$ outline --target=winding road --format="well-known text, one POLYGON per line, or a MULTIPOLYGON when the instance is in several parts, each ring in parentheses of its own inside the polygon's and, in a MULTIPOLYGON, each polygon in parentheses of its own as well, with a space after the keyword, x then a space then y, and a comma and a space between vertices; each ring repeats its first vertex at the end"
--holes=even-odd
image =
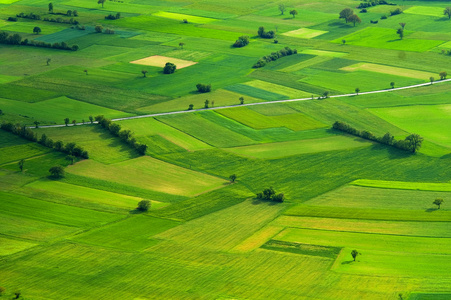
MULTIPOLYGON (((188 113, 211 110, 216 110, 229 108, 250 106, 261 105, 265 105, 269 104, 291 102, 301 101, 316 100, 311 98, 288 99, 286 100, 279 100, 263 102, 252 103, 232 105, 226 106, 221 106, 209 108, 205 108, 179 111, 160 113, 142 115, 120 118, 113 119, 110 121, 120 121, 134 119, 146 118, 169 115, 188 113)), ((432 82, 400 87, 396 88, 380 90, 364 92, 359 93, 358 95, 365 95, 372 94, 389 92, 408 89, 442 83, 451 81, 451 79, 445 79, 432 82)), ((357 96, 355 92, 351 94, 334 95, 328 97, 330 98, 337 98, 346 97, 357 96)), ((39 126, 39 128, 47 128, 66 127, 66 124, 59 124, 57 125, 49 125, 39 126)), ((74 124, 70 124, 67 126, 75 126, 91 124, 92 123, 78 123, 74 124)), ((31 126, 28 128, 35 128, 35 126, 31 126)))

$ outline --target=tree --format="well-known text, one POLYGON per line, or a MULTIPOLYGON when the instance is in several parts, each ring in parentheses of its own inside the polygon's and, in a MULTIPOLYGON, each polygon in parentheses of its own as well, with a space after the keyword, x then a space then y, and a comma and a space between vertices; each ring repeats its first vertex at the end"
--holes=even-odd
POLYGON ((451 7, 446 7, 446 9, 444 11, 444 15, 448 16, 448 19, 451 19, 451 7))
POLYGON ((231 183, 234 183, 237 177, 236 174, 233 174, 229 176, 229 179, 231 183))
POLYGON ((65 118, 64 121, 66 126, 68 126, 68 125, 70 121, 70 119, 69 118, 65 118))
POLYGON ((189 106, 188 110, 193 110, 194 105, 193 104, 189 104, 189 106))
POLYGON ((346 44, 346 40, 344 38, 342 41, 343 46, 344 45, 346 44))
POLYGON ((444 201, 443 199, 439 198, 438 198, 434 200, 433 204, 438 206, 438 209, 440 209, 440 207, 444 201))
POLYGON ((439 73, 439 74, 441 80, 446 79, 447 75, 447 72, 443 71, 439 73))
POLYGON ((357 95, 359 95, 360 89, 358 88, 356 88, 355 91, 357 95))
POLYGON ((144 78, 147 76, 145 75, 149 72, 146 70, 142 70, 141 73, 142 73, 144 78))
POLYGON ((93 121, 94 119, 92 115, 91 116, 90 114, 89 119, 91 123, 92 125, 93 123, 93 121))
POLYGON ((409 145, 409 149, 414 153, 418 150, 419 150, 422 144, 423 139, 420 135, 416 134, 411 134, 405 138, 405 141, 407 141, 409 145))
POLYGON ((62 166, 58 165, 50 168, 49 171, 52 177, 57 179, 60 178, 64 177, 64 168, 62 166))
POLYGON ((34 121, 35 127, 35 128, 39 128, 38 127, 40 123, 39 121, 34 121))
POLYGON ((88 70, 86 68, 84 71, 87 76, 88 74, 88 70))
POLYGON ((76 125, 76 120, 72 120, 73 127, 74 126, 76 125))
POLYGON ((348 21, 353 22, 354 28, 355 26, 355 24, 358 23, 360 24, 362 21, 360 18, 360 17, 355 14, 354 14, 350 16, 349 15, 348 21))
POLYGON ((402 41, 404 34, 404 30, 401 28, 399 28, 396 33, 397 33, 402 41))
POLYGON ((392 89, 394 88, 395 84, 395 82, 390 82, 390 85, 392 89))
POLYGON ((21 172, 23 171, 24 163, 25 160, 23 159, 21 159, 18 163, 19 168, 21 172))
POLYGON ((329 96, 329 91, 324 91, 323 93, 323 97, 328 98, 329 96))
POLYGON ((73 13, 73 16, 77 17, 78 16, 78 12, 79 11, 75 10, 71 13, 73 13))
POLYGON ((198 91, 198 92, 202 93, 206 93, 211 91, 211 84, 206 84, 198 83, 196 86, 196 87, 198 91))
POLYGON ((204 108, 209 108, 209 101, 207 98, 204 103, 204 108))
POLYGON ((432 85, 435 79, 434 77, 430 77, 429 79, 431 84, 432 85))
POLYGON ((54 4, 50 3, 48 5, 48 11, 51 13, 53 13, 53 5, 54 4))
POLYGON ((355 263, 356 260, 356 257, 361 254, 356 250, 352 250, 351 253, 351 254, 355 263))
POLYGON ((68 10, 66 14, 68 15, 66 16, 72 16, 72 12, 73 14, 72 10, 68 10))
POLYGON ((99 25, 97 25, 95 26, 95 30, 97 33, 101 33, 103 29, 103 26, 99 25))
POLYGON ((166 74, 170 74, 174 73, 176 69, 176 65, 172 63, 168 62, 165 65, 164 69, 163 67, 163 73, 166 74))
POLYGON ((151 207, 151 201, 147 200, 141 200, 138 204, 137 210, 144 211, 142 212, 148 211, 151 207))
POLYGON ((297 10, 294 9, 290 11, 290 13, 293 17, 294 19, 297 14, 298 14, 297 10))
POLYGON ((354 13, 352 9, 350 8, 346 8, 342 10, 339 14, 339 18, 341 19, 341 18, 345 19, 346 23, 348 23, 349 19, 350 16, 354 15, 354 13))
POLYGON ((406 23, 401 22, 400 24, 399 22, 399 24, 403 30, 404 30, 406 23))
POLYGON ((73 165, 75 160, 75 156, 71 155, 67 155, 69 156, 66 156, 66 160, 67 160, 71 161, 71 165, 73 165))
POLYGON ((243 47, 249 44, 249 36, 240 36, 235 42, 233 45, 233 47, 237 47, 238 48, 243 47))
POLYGON ((180 48, 183 49, 183 47, 185 44, 186 43, 180 42, 179 45, 180 48))
POLYGON ((97 4, 98 2, 98 4, 102 4, 102 9, 104 6, 105 0, 98 0, 97 4))
POLYGON ((37 26, 33 28, 33 33, 35 34, 39 34, 41 31, 40 27, 37 27, 37 26))
POLYGON ((240 104, 244 104, 244 97, 241 97, 239 98, 240 104))
POLYGON ((46 62, 48 67, 50 65, 51 59, 52 58, 47 58, 47 61, 46 62))
POLYGON ((278 5, 278 7, 281 13, 281 15, 284 15, 284 11, 286 10, 285 4, 282 3, 278 5))

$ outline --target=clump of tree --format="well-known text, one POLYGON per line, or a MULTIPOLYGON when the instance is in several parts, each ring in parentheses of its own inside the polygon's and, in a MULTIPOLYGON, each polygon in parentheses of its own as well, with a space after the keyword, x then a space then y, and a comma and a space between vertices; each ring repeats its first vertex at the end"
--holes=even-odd
POLYGON ((447 75, 447 72, 443 71, 439 73, 440 79, 441 80, 442 80, 446 79, 447 75))
POLYGON ((271 187, 263 190, 263 191, 256 194, 256 198, 260 200, 270 201, 274 202, 278 202, 280 203, 284 202, 285 198, 285 197, 283 193, 276 194, 276 191, 271 187))
POLYGON ((249 36, 240 36, 233 45, 233 47, 237 47, 238 48, 243 47, 249 44, 249 36))
POLYGON ((103 30, 103 26, 99 25, 96 25, 95 28, 94 27, 96 33, 101 33, 103 30))
POLYGON ((272 61, 274 61, 280 58, 285 56, 289 56, 294 54, 298 54, 296 49, 291 49, 290 47, 286 47, 276 52, 274 52, 269 55, 265 56, 261 58, 254 64, 253 68, 259 68, 263 67, 268 63, 272 61))
POLYGON ((420 149, 422 144, 423 139, 420 135, 416 134, 411 134, 403 140, 397 140, 390 133, 386 133, 384 136, 380 137, 375 136, 372 132, 365 130, 360 131, 346 123, 341 121, 337 121, 332 125, 333 129, 339 130, 365 139, 373 141, 390 146, 403 150, 412 152, 414 153, 420 149))
POLYGON ((60 23, 66 24, 79 25, 79 21, 78 21, 73 18, 67 19, 59 18, 61 17, 56 18, 52 18, 44 17, 43 21, 49 22, 60 23))
POLYGON ((145 155, 148 147, 146 144, 139 143, 133 136, 133 133, 129 130, 122 130, 120 124, 114 123, 109 119, 105 118, 103 115, 95 116, 95 119, 101 127, 105 129, 110 131, 111 134, 119 138, 125 143, 136 149, 141 155, 145 155))
POLYGON ((344 8, 339 14, 339 18, 341 19, 345 19, 345 21, 346 23, 351 22, 355 25, 357 23, 361 23, 361 19, 355 14, 351 8, 344 8))
POLYGON ((164 67, 163 69, 163 73, 166 74, 170 74, 174 73, 176 69, 176 65, 172 63, 168 62, 167 62, 164 67))
POLYGON ((211 84, 206 84, 198 83, 196 86, 196 87, 198 91, 198 92, 202 93, 206 93, 211 91, 211 84))
POLYGON ((22 37, 18 34, 10 34, 4 31, 0 31, 0 44, 18 45, 29 46, 58 49, 65 50, 77 51, 80 47, 78 45, 74 45, 70 46, 65 42, 57 43, 48 43, 41 41, 32 40, 30 41, 27 39, 22 40, 22 37))
POLYGON ((16 22, 17 22, 18 18, 17 20, 17 17, 8 17, 7 21, 16 22))
POLYGON ((21 18, 36 20, 41 20, 41 16, 37 14, 31 12, 27 14, 26 14, 22 12, 18 14, 16 14, 16 17, 21 18))
POLYGON ((106 28, 104 31, 105 34, 114 34, 115 32, 115 31, 109 28, 106 28))
POLYGON ((262 25, 258 30, 258 36, 262 38, 269 39, 273 39, 275 36, 275 31, 271 30, 272 31, 265 31, 264 27, 262 25))
POLYGON ((388 2, 384 0, 366 0, 363 2, 361 2, 357 8, 366 8, 379 5, 397 5, 394 3, 388 2))
POLYGON ((117 11, 116 15, 110 14, 107 16, 105 16, 105 19, 110 20, 115 20, 120 19, 121 16, 119 11, 118 13, 117 11))
POLYGON ((403 12, 401 8, 397 8, 391 11, 390 12, 390 16, 399 15, 397 14, 402 14, 403 12))
POLYGON ((151 201, 147 200, 142 200, 138 203, 137 210, 144 212, 148 211, 151 207, 151 201))
POLYGON ((52 178, 56 179, 60 179, 60 178, 64 177, 65 173, 64 168, 60 165, 56 166, 54 166, 49 169, 49 173, 50 172, 52 178))

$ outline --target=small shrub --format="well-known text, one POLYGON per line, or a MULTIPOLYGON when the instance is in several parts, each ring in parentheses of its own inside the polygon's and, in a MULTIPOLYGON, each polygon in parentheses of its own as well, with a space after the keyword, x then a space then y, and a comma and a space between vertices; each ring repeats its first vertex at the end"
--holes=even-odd
POLYGON ((142 211, 144 212, 149 210, 151 207, 151 202, 148 200, 143 200, 138 203, 138 205, 137 210, 142 211))

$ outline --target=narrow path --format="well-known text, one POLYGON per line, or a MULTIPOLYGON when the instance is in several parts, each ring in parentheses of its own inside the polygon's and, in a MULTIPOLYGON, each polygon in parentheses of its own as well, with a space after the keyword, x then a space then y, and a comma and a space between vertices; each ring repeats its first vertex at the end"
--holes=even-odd
MULTIPOLYGON (((142 115, 120 118, 113 119, 110 121, 120 121, 134 119, 146 118, 169 115, 173 115, 187 113, 211 110, 215 110, 238 107, 242 107, 260 105, 272 104, 277 103, 294 102, 301 101, 316 100, 316 98, 310 98, 289 99, 285 100, 279 100, 263 102, 252 103, 232 105, 226 106, 222 106, 210 108, 205 108, 179 111, 142 115)), ((433 85, 429 82, 425 83, 407 86, 389 89, 380 90, 365 92, 360 92, 359 95, 363 95, 381 93, 389 92, 419 87, 433 85)), ((356 96, 356 93, 350 93, 352 94, 333 95, 328 98, 336 98, 356 96)), ((66 127, 65 123, 58 125, 51 125, 39 126, 39 128, 47 128, 66 127)), ((434 81, 433 84, 436 84, 451 81, 451 79, 446 79, 442 80, 434 81)), ((83 125, 90 124, 89 123, 77 123, 74 125, 72 124, 67 126, 83 125)), ((34 126, 30 126, 30 128, 35 128, 34 126)))

